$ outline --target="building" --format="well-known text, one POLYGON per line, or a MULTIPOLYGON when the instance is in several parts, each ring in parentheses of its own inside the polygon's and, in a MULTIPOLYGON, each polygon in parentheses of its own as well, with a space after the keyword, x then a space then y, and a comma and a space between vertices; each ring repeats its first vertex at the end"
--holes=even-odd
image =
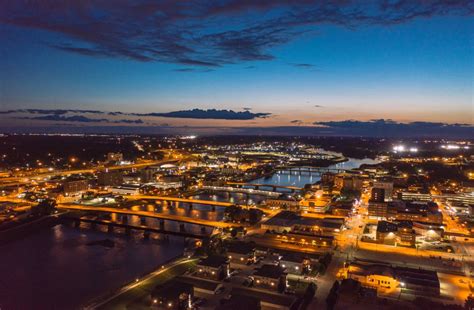
POLYGON ((442 213, 438 209, 437 204, 433 202, 415 201, 407 201, 395 200, 397 201, 379 203, 377 202, 369 202, 368 211, 369 218, 376 219, 406 221, 421 222, 436 223, 441 224, 443 221, 442 213))
POLYGON ((192 284, 186 283, 176 278, 169 281, 162 285, 157 286, 152 292, 151 295, 152 304, 151 305, 152 309, 174 309, 178 310, 185 309, 191 306, 192 299, 194 295, 194 288, 192 284))
POLYGON ((121 172, 119 171, 114 171, 104 170, 106 171, 99 172, 97 175, 97 182, 99 186, 115 186, 119 185, 123 183, 123 177, 121 172))
POLYGON ((111 189, 112 193, 122 195, 134 195, 139 194, 140 190, 140 185, 136 184, 122 184, 124 185, 110 187, 112 188, 111 189))
POLYGON ((283 267, 276 265, 266 264, 261 266, 258 270, 254 272, 253 276, 254 282, 254 287, 258 288, 267 289, 274 291, 283 291, 286 287, 286 281, 287 273, 283 267))
POLYGON ((256 297, 244 295, 232 292, 230 299, 224 301, 221 305, 216 308, 216 310, 239 310, 243 309, 250 310, 261 310, 260 300, 256 297))
POLYGON ((203 295, 214 295, 219 289, 223 288, 223 284, 221 282, 197 277, 185 276, 179 276, 174 279, 181 281, 180 282, 192 285, 194 293, 196 294, 203 295))
POLYGON ((209 279, 218 281, 223 279, 229 275, 229 259, 224 256, 217 256, 213 255, 206 258, 202 260, 197 264, 195 276, 209 279))
POLYGON ((281 232, 285 231, 289 232, 292 228, 293 224, 300 219, 300 216, 294 212, 290 211, 281 211, 263 223, 261 224, 261 228, 269 231, 273 231, 281 233, 281 232))
POLYGON ((353 202, 351 201, 338 201, 331 203, 329 209, 331 214, 335 216, 340 216, 345 218, 351 215, 352 214, 353 206, 353 202))
POLYGON ((281 243, 288 243, 298 245, 302 247, 321 247, 321 246, 325 247, 332 246, 335 240, 334 236, 327 236, 321 235, 307 234, 295 232, 288 232, 290 233, 275 234, 269 233, 271 234, 265 234, 265 238, 268 238, 277 241, 281 243))
POLYGON ((411 294, 427 296, 427 294, 435 296, 439 296, 440 292, 440 283, 436 272, 427 270, 392 266, 386 263, 380 262, 356 260, 350 263, 347 270, 347 278, 356 280, 360 282, 362 286, 376 289, 379 292, 388 292, 398 290, 408 290, 411 294))
POLYGON ((299 208, 302 210, 309 210, 315 212, 321 213, 325 213, 329 208, 330 204, 329 205, 329 200, 325 198, 322 198, 322 194, 321 193, 317 193, 317 194, 311 197, 307 198, 305 198, 299 201, 299 208))
POLYGON ((292 232, 304 234, 323 235, 331 235, 339 233, 344 223, 344 218, 317 218, 303 217, 291 211, 282 211, 269 219, 265 222, 261 224, 261 228, 270 232, 281 233, 287 233, 292 232))
POLYGON ((86 191, 89 189, 89 183, 87 179, 72 179, 70 180, 66 180, 63 184, 63 190, 65 194, 72 194, 81 192, 86 191))
MULTIPOLYGON (((283 310, 296 309, 296 300, 295 296, 283 294, 281 294, 267 290, 267 291, 260 290, 242 287, 233 287, 231 292, 231 296, 230 300, 232 300, 234 296, 238 296, 235 298, 242 298, 242 300, 246 300, 247 298, 251 298, 253 300, 258 300, 260 303, 260 308, 265 309, 278 309, 283 310)), ((229 304, 225 303, 217 309, 222 310, 232 309, 233 310, 250 310, 257 309, 254 303, 245 302, 245 305, 250 307, 243 307, 233 308, 231 303, 229 304)))
POLYGON ((339 190, 350 190, 361 191, 363 187, 365 179, 366 178, 364 178, 360 176, 351 174, 343 173, 344 174, 339 174, 335 176, 335 188, 339 190))
POLYGON ((386 219, 388 214, 388 203, 386 202, 370 202, 369 200, 368 209, 368 214, 369 218, 374 219, 386 219))
POLYGON ((109 152, 107 155, 107 161, 111 163, 123 161, 123 154, 121 153, 117 153, 109 152))
POLYGON ((390 201, 392 199, 393 189, 394 186, 393 181, 380 179, 381 180, 378 180, 374 181, 373 185, 373 189, 382 189, 383 191, 384 202, 386 200, 390 201))
POLYGON ((287 210, 298 210, 299 208, 299 201, 290 195, 286 194, 283 194, 276 198, 270 198, 266 199, 265 204, 270 208, 282 209, 287 210))
POLYGON ((396 245, 415 246, 416 239, 416 235, 415 231, 411 222, 406 221, 397 223, 384 221, 379 221, 377 225, 376 235, 376 239, 378 243, 390 245, 396 245))
POLYGON ((287 252, 280 255, 280 266, 286 270, 288 274, 301 275, 305 272, 310 270, 311 266, 311 261, 305 254, 297 252, 287 252))
POLYGON ((227 248, 227 255, 230 262, 230 267, 235 268, 239 268, 239 265, 246 264, 250 261, 251 262, 255 262, 255 244, 248 242, 238 241, 228 243, 227 248))
POLYGON ((369 203, 383 203, 385 200, 385 190, 382 188, 377 188, 373 187, 371 191, 371 196, 369 200, 369 203))

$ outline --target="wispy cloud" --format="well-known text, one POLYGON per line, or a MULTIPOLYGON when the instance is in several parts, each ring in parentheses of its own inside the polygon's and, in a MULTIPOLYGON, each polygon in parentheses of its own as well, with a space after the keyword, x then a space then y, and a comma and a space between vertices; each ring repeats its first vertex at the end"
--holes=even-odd
POLYGON ((129 119, 111 120, 103 118, 91 118, 84 116, 80 115, 66 116, 55 114, 50 115, 30 117, 17 117, 15 118, 26 120, 48 121, 59 122, 63 122, 86 123, 100 123, 121 124, 143 124, 144 122, 140 119, 129 119))
POLYGON ((272 113, 252 113, 250 108, 244 108, 244 111, 237 111, 221 109, 194 109, 177 111, 165 112, 137 113, 117 112, 110 112, 94 110, 66 110, 60 109, 54 110, 44 109, 23 109, 0 111, 0 114, 27 114, 27 116, 18 116, 14 118, 37 120, 60 121, 81 122, 102 122, 135 123, 142 123, 142 120, 128 119, 116 120, 105 118, 91 118, 84 115, 91 114, 98 114, 106 116, 121 116, 144 117, 184 118, 195 119, 210 119, 233 120, 250 120, 260 118, 268 118, 272 113), (43 116, 34 116, 38 114, 43 116))
POLYGON ((313 69, 315 68, 315 65, 307 63, 291 63, 293 64, 289 64, 291 65, 298 68, 313 69))
MULTIPOLYGON (((144 62, 155 61, 166 62, 195 67, 207 67, 216 68, 228 64, 246 61, 273 60, 272 48, 285 44, 303 35, 316 33, 320 24, 329 24, 352 28, 356 28, 365 25, 380 25, 389 26, 403 23, 419 18, 450 15, 472 15, 474 11, 474 2, 470 0, 452 0, 344 1, 294 0, 253 1, 241 0, 213 1, 147 1, 124 0, 114 1, 91 0, 87 1, 18 1, 0 0, 0 23, 61 34, 65 39, 47 43, 51 48, 92 57, 119 57, 144 62), (257 13, 265 13, 258 21, 247 17, 257 13)), ((310 64, 296 64, 303 68, 310 64)))

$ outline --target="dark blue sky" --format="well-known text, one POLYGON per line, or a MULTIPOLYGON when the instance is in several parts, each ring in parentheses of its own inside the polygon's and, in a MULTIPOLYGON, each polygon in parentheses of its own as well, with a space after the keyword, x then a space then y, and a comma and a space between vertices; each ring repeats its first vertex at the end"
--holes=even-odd
MULTIPOLYGON (((473 124, 473 19, 474 5, 472 1, 333 1, 288 1, 229 1, 182 3, 175 1, 0 1, 0 80, 1 110, 34 109, 84 109, 125 112, 120 116, 106 115, 107 123, 116 124, 125 119, 136 121, 126 125, 211 126, 243 127, 250 126, 312 126, 316 122, 353 119, 365 121, 384 118, 404 122, 422 121, 473 124), (222 113, 210 112, 208 116, 193 117, 191 111, 181 115, 149 114, 197 109, 249 111, 247 115, 226 116, 222 113)), ((1 114, 3 124, 10 126, 33 126, 56 123, 77 123, 79 118, 66 119, 42 113, 42 119, 28 112, 1 114)), ((65 116, 82 116, 94 120, 94 114, 69 112, 65 116)), ((103 117, 97 118, 97 122, 79 122, 97 125, 103 117)))

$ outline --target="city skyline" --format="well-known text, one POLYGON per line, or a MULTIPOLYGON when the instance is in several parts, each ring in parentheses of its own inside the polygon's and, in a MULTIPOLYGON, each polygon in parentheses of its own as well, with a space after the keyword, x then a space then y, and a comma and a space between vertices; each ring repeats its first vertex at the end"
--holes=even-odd
POLYGON ((363 4, 348 1, 343 4, 297 1, 289 4, 285 1, 226 1, 213 4, 177 4, 173 2, 154 3, 125 1, 110 5, 98 1, 56 4, 52 6, 43 3, 1 2, 0 22, 2 26, 1 120, 5 131, 21 128, 108 127, 149 127, 151 132, 183 128, 218 128, 212 132, 226 131, 237 134, 242 127, 251 133, 268 132, 272 128, 292 128, 289 133, 298 133, 301 127, 312 127, 315 133, 322 134, 320 128, 347 126, 372 127, 374 122, 382 129, 392 127, 393 123, 427 122, 427 128, 446 128, 445 124, 466 128, 474 125, 472 98, 473 57, 472 36, 474 6, 468 1, 437 2, 433 1, 414 3, 404 1, 363 4), (33 113, 18 110, 37 109, 33 113), (59 113, 50 110, 68 110, 59 113))

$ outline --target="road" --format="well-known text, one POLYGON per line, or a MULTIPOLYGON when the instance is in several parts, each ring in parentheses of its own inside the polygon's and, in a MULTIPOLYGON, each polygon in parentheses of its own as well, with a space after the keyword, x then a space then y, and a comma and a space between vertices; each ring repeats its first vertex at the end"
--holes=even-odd
POLYGON ((219 221, 214 221, 188 217, 175 215, 158 213, 146 211, 136 211, 124 209, 120 209, 112 207, 104 207, 86 206, 74 204, 58 204, 57 209, 80 211, 100 212, 107 213, 112 213, 130 215, 134 215, 144 217, 148 217, 179 222, 204 226, 215 227, 220 228, 235 227, 242 226, 237 224, 231 223, 227 223, 219 221))
POLYGON ((167 159, 169 160, 154 161, 150 161, 132 164, 126 165, 120 165, 108 167, 97 167, 84 169, 66 170, 54 170, 49 172, 33 174, 28 176, 18 177, 14 177, 0 178, 0 186, 13 186, 25 184, 29 183, 33 180, 42 180, 55 176, 61 176, 75 174, 94 173, 98 171, 107 169, 110 170, 122 170, 143 168, 148 166, 159 165, 176 162, 177 162, 181 159, 167 159))

